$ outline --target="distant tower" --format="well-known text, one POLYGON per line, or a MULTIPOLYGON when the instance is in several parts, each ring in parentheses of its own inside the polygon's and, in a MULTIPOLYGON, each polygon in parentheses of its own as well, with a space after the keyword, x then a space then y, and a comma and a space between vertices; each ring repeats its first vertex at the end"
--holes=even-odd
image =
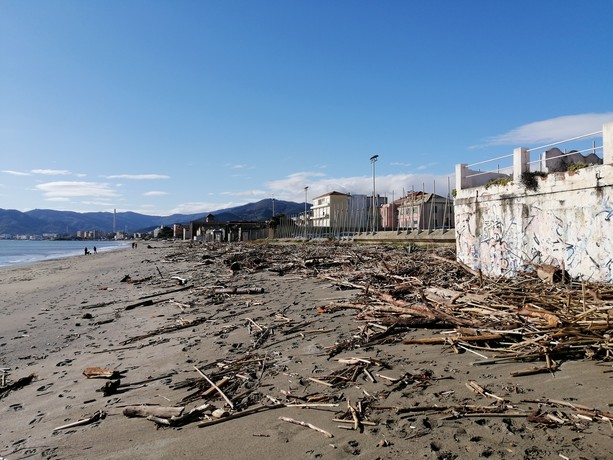
POLYGON ((116 209, 114 209, 113 218, 113 233, 116 233, 116 209))

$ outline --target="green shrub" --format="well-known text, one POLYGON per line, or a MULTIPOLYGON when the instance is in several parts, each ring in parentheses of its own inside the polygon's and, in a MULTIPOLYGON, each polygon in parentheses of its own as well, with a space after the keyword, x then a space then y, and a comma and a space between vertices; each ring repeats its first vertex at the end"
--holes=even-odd
POLYGON ((538 182, 537 177, 546 177, 547 175, 546 173, 539 171, 533 172, 523 172, 521 176, 521 182, 527 190, 535 191, 538 189, 538 182))
POLYGON ((506 185, 513 181, 512 177, 503 177, 493 180, 492 180, 485 184, 485 188, 487 189, 492 186, 495 185, 506 185))

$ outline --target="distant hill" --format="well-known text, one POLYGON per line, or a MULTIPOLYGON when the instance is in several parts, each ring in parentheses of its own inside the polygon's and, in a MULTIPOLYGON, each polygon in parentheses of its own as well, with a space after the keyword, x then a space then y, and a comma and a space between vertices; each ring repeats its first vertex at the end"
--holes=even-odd
MULTIPOLYGON (((15 235, 20 234, 41 235, 45 233, 53 233, 73 235, 78 231, 89 231, 94 230, 106 233, 113 231, 113 212, 96 212, 82 213, 67 211, 46 210, 40 209, 24 212, 13 210, 0 209, 0 234, 6 234, 15 235)), ((213 214, 217 222, 232 221, 264 221, 272 218, 272 199, 265 199, 257 202, 231 208, 195 214, 177 214, 169 216, 152 216, 131 212, 121 212, 116 214, 116 222, 115 227, 117 231, 140 232, 147 231, 160 226, 170 226, 177 223, 183 224, 202 219, 209 214, 213 214)), ((275 214, 294 215, 304 211, 304 203, 274 200, 275 214)))

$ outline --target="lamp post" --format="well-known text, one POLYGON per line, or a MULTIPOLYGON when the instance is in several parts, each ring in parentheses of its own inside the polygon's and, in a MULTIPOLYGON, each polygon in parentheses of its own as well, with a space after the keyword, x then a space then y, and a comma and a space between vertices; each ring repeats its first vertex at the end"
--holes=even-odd
POLYGON ((307 195, 308 189, 310 187, 306 186, 304 188, 305 195, 304 214, 304 228, 305 226, 304 233, 305 239, 307 239, 307 203, 308 199, 307 195))
POLYGON ((374 234, 377 228, 376 198, 375 173, 375 165, 378 159, 378 155, 373 155, 370 159, 372 166, 373 182, 373 186, 372 209, 372 230, 374 234))

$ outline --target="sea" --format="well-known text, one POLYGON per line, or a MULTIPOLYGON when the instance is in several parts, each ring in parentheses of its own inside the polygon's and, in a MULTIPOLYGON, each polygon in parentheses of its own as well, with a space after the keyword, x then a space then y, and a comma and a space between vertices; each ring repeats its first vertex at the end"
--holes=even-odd
POLYGON ((0 239, 0 268, 31 264, 43 261, 76 256, 84 254, 86 246, 93 255, 93 247, 96 247, 97 252, 106 252, 124 248, 130 245, 130 242, 122 241, 96 241, 92 240, 82 241, 66 240, 68 241, 52 240, 4 240, 0 239))

